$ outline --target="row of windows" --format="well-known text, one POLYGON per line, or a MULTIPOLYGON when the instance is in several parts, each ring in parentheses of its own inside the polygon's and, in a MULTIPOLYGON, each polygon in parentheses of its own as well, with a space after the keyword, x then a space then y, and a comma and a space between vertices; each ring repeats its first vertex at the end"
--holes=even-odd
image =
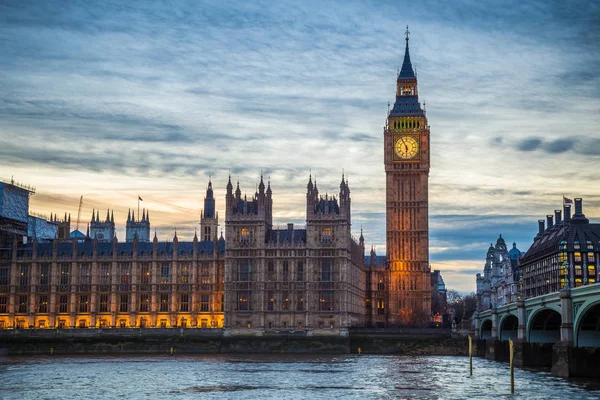
MULTIPOLYGON (((304 270, 304 265, 303 261, 298 261, 296 265, 295 275, 293 275, 288 261, 283 262, 280 273, 277 273, 274 262, 269 261, 267 265, 266 280, 270 282, 277 281, 291 281, 293 276, 296 281, 304 281, 305 277, 304 270)), ((323 259, 321 263, 318 277, 320 281, 327 282, 333 282, 335 277, 334 268, 334 261, 330 259, 323 259)), ((237 281, 252 281, 253 276, 252 265, 251 261, 247 259, 238 261, 237 272, 237 281)))
POLYGON ((406 129, 416 128, 420 128, 420 122, 418 121, 394 121, 393 125, 394 129, 401 129, 408 128, 406 129))
MULTIPOLYGON (((112 265, 109 263, 103 263, 99 265, 98 276, 98 284, 108 284, 115 283, 112 277, 112 265)), ((117 282, 124 284, 132 283, 132 268, 130 263, 120 263, 117 272, 117 282)), ((58 278, 59 285, 68 285, 72 283, 71 277, 72 275, 71 271, 72 267, 70 263, 64 263, 59 265, 58 278)), ((91 268, 91 264, 87 263, 79 263, 78 280, 78 284, 92 284, 91 268)), ((146 284, 152 283, 152 269, 150 263, 143 263, 139 268, 139 283, 146 284)), ((172 269, 170 263, 164 263, 159 268, 159 283, 165 284, 171 283, 172 277, 172 269)), ((30 284, 31 267, 27 264, 19 265, 19 286, 26 286, 30 284)), ((49 264, 42 264, 39 268, 39 285, 49 285, 51 276, 49 264)), ((178 283, 187 283, 191 282, 191 270, 189 265, 185 264, 178 269, 178 283)), ((4 266, 0 268, 0 285, 10 285, 10 267, 4 266)), ((211 283, 210 271, 208 266, 203 265, 200 269, 200 283, 211 283)))
MULTIPOLYGON (((203 328, 214 328, 218 327, 218 321, 214 320, 210 321, 210 325, 208 319, 201 319, 198 327, 203 328)), ((126 319, 119 319, 116 323, 116 327, 121 328, 131 327, 128 324, 126 319)), ((139 321, 139 328, 146 328, 150 326, 149 322, 147 318, 142 317, 139 321)), ((99 321, 99 328, 104 329, 109 327, 109 320, 101 318, 99 321)), ((160 319, 157 324, 157 327, 164 328, 170 327, 167 319, 160 319)), ((67 321, 63 319, 59 319, 57 325, 57 329, 67 329, 67 321)), ((88 328, 88 321, 85 319, 80 319, 77 323, 77 328, 88 328)), ((181 318, 178 325, 182 328, 187 328, 189 324, 187 318, 181 318)), ((26 325, 26 320, 17 320, 16 327, 18 329, 25 329, 26 325)), ((38 321, 37 328, 42 329, 47 328, 47 321, 42 319, 38 321)), ((5 329, 6 325, 5 320, 0 320, 0 330, 5 329)))
MULTIPOLYGON (((267 292, 267 296, 266 307, 268 311, 283 311, 292 310, 292 300, 287 292, 283 292, 281 296, 281 303, 277 309, 276 306, 276 299, 273 292, 267 292)), ((334 290, 319 290, 318 307, 318 311, 334 311, 334 290)), ((252 291, 237 291, 237 306, 236 310, 241 311, 252 311, 252 291)), ((305 308, 305 300, 304 293, 296 293, 295 304, 295 309, 302 312, 305 308)))
MULTIPOLYGON (((118 312, 131 312, 131 294, 121 294, 117 296, 117 308, 118 312)), ((84 294, 77 296, 76 308, 78 312, 91 312, 91 296, 84 294)), ((45 313, 49 312, 49 295, 40 295, 36 297, 35 311, 41 313, 45 313)), ((188 294, 180 294, 178 297, 177 310, 181 312, 187 312, 191 311, 191 296, 188 294)), ((161 293, 158 297, 159 311, 164 312, 170 311, 171 301, 172 296, 168 293, 161 293)), ((150 312, 151 295, 147 294, 140 294, 137 308, 138 312, 150 312)), ((198 311, 202 312, 206 312, 210 311, 211 297, 210 293, 202 293, 199 297, 198 311)), ((59 313, 69 313, 70 295, 59 295, 57 298, 57 307, 59 313)), ((98 296, 98 313, 110 312, 110 298, 108 294, 102 294, 98 296)), ((29 296, 25 295, 17 296, 17 313, 27 313, 29 305, 29 296)), ((0 296, 0 313, 8 313, 9 300, 8 296, 0 296)), ((223 312, 223 298, 221 298, 221 304, 215 307, 223 312)))

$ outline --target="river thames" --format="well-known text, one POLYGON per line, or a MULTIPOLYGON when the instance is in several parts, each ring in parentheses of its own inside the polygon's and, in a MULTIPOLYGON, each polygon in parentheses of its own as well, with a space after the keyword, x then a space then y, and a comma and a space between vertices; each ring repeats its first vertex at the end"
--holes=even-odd
POLYGON ((146 356, 12 357, 5 359, 0 372, 0 395, 2 399, 148 399, 199 399, 223 398, 230 399, 330 399, 334 398, 359 399, 417 398, 422 399, 488 399, 511 398, 534 399, 600 399, 600 391, 589 382, 564 380, 543 372, 515 369, 516 395, 510 395, 509 369, 507 364, 474 358, 474 377, 468 377, 468 357, 430 356, 422 357, 354 355, 327 356, 321 355, 223 355, 177 356, 146 356))

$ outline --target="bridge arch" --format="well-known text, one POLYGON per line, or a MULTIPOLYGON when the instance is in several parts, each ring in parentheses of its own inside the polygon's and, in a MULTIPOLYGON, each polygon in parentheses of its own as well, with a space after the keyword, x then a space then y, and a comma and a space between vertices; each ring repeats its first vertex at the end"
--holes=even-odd
POLYGON ((592 302, 580 312, 575 327, 575 335, 577 347, 600 347, 600 301, 592 302))
POLYGON ((486 320, 482 321, 480 333, 480 338, 486 340, 490 340, 492 337, 492 327, 493 325, 491 319, 484 319, 486 320))
POLYGON ((502 340, 510 340, 508 339, 516 340, 518 336, 518 324, 519 326, 518 318, 514 315, 509 313, 501 320, 500 324, 500 330, 499 339, 502 340))
POLYGON ((538 310, 530 317, 528 327, 528 342, 533 343, 555 343, 560 341, 560 330, 562 319, 560 313, 554 309, 548 308, 543 308, 538 310))

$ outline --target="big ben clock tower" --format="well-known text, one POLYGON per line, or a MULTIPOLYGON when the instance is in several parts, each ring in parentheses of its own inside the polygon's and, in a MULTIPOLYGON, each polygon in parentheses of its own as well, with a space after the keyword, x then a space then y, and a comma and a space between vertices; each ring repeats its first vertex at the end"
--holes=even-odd
POLYGON ((394 326, 419 326, 429 322, 431 313, 431 298, 429 258, 428 215, 428 180, 430 164, 430 133, 426 115, 419 102, 417 79, 412 67, 409 52, 409 34, 407 26, 405 55, 402 66, 397 78, 396 100, 388 115, 384 135, 384 159, 386 175, 386 244, 387 260, 389 271, 389 323, 394 326))

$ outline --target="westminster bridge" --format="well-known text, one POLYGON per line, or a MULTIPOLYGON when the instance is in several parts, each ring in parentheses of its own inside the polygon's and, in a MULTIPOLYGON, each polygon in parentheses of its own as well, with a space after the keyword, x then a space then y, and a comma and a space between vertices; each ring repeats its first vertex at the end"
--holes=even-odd
POLYGON ((552 366, 552 373, 559 376, 568 376, 589 375, 590 368, 600 373, 600 331, 600 284, 591 284, 535 297, 492 308, 475 314, 473 324, 475 336, 483 345, 478 354, 497 361, 506 358, 507 340, 514 340, 517 347, 516 362, 525 366, 552 366))

